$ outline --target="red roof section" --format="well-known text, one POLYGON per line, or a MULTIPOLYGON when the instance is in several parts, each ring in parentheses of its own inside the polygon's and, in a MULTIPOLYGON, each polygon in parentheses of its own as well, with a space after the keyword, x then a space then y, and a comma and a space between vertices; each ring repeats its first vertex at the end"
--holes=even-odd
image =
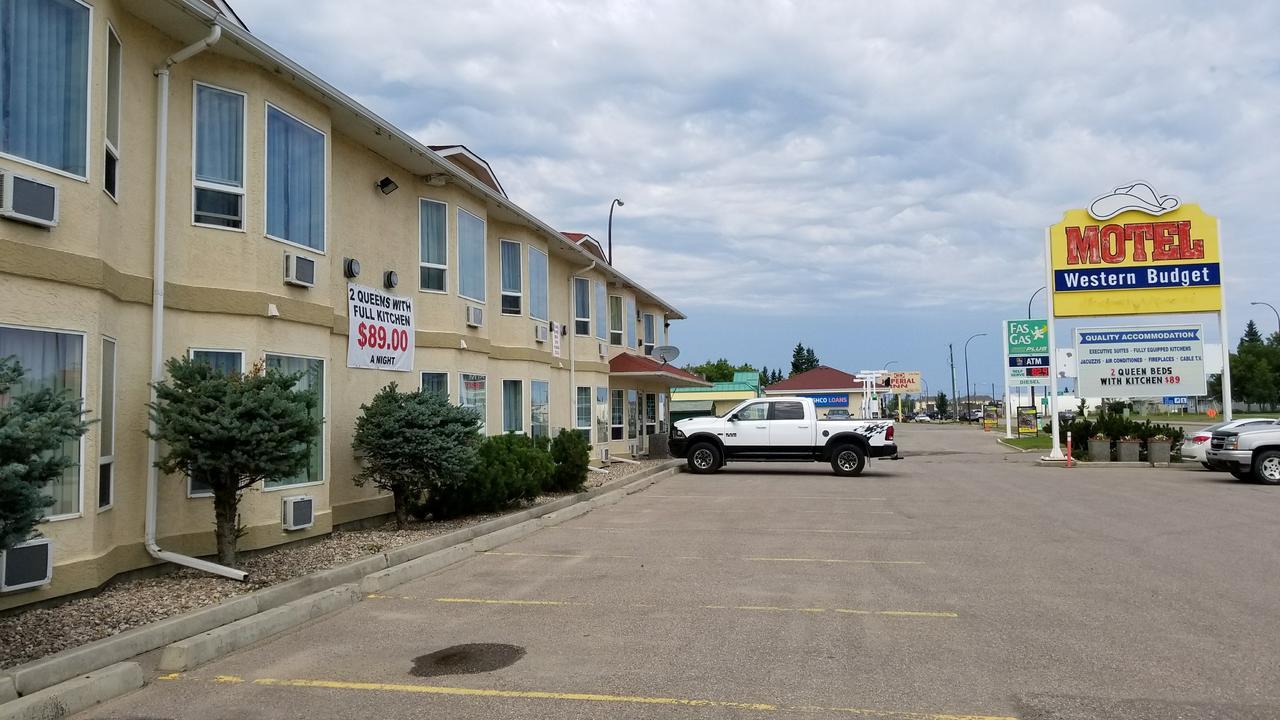
POLYGON ((610 359, 610 373, 665 373, 704 385, 710 386, 709 382, 698 376, 673 365, 660 363, 649 357, 628 353, 622 353, 610 359))
POLYGON ((853 375, 827 366, 822 365, 814 369, 791 377, 780 382, 767 386, 763 390, 775 392, 852 389, 859 389, 863 387, 862 382, 853 375))
POLYGON ((561 231, 561 234, 584 249, 593 256, 608 262, 603 249, 598 242, 588 234, 584 233, 561 231))

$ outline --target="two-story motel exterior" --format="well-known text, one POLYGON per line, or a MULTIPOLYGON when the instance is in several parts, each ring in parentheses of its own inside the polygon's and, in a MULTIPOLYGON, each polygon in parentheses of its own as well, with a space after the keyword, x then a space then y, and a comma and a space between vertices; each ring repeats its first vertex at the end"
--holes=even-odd
POLYGON ((28 370, 28 382, 54 385, 82 396, 94 424, 75 449, 80 464, 51 489, 56 501, 40 531, 53 542, 55 567, 50 585, 0 596, 0 609, 97 587, 119 573, 155 564, 168 553, 196 556, 213 552, 211 500, 179 476, 148 480, 150 444, 146 437, 149 384, 158 360, 189 354, 236 371, 258 362, 314 373, 321 392, 324 425, 310 468, 297 478, 248 491, 241 505, 244 549, 256 549, 327 533, 335 526, 388 513, 390 497, 353 485, 352 429, 361 404, 388 382, 434 388, 484 413, 487 432, 549 433, 578 427, 617 456, 642 450, 644 435, 665 432, 668 389, 702 381, 648 360, 646 350, 669 342, 668 324, 684 315, 612 267, 590 237, 562 234, 509 201, 488 164, 463 146, 425 146, 255 38, 220 0, 0 0, 4 76, 0 80, 0 168, 57 188, 59 222, 50 229, 0 216, 0 356, 16 355, 28 370), (412 372, 348 368, 348 281, 413 300, 412 372), (282 496, 314 497, 315 524, 287 533, 281 523, 282 496), (314 261, 314 287, 298 287, 284 282, 286 253, 314 261), (468 307, 483 309, 482 323, 468 323, 468 307), (360 274, 350 280, 346 259, 359 260, 360 274), (154 526, 148 519, 149 486, 154 488, 154 526), (398 287, 386 288, 386 272, 398 274, 398 287), (537 328, 565 328, 559 339, 537 328))

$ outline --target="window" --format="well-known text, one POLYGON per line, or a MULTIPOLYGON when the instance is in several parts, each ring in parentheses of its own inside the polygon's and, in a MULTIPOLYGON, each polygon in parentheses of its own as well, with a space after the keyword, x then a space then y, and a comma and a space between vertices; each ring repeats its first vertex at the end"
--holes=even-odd
POLYGON ((636 317, 636 307, 634 297, 629 296, 625 298, 624 317, 624 321, 626 333, 627 348, 637 348, 637 341, 636 332, 637 328, 636 317))
POLYGON ((447 204, 421 198, 420 206, 420 289, 425 291, 446 292, 447 251, 446 224, 447 204))
POLYGON ((246 99, 242 93, 195 83, 194 180, 193 222, 198 225, 242 230, 244 209, 244 134, 246 99))
MULTIPOLYGON (((294 387, 299 390, 313 390, 317 396, 316 406, 312 411, 312 416, 324 421, 324 364, 322 360, 312 358, 266 354, 266 366, 270 369, 275 369, 287 374, 302 374, 294 387)), ((323 466, 324 450, 322 423, 310 446, 310 456, 307 468, 294 477, 264 481, 264 489, 270 489, 304 484, 324 482, 323 466)))
POLYGON ((107 41, 106 85, 105 128, 104 190, 113 198, 117 197, 119 152, 120 146, 121 78, 122 49, 120 41, 113 29, 109 25, 107 41))
POLYGON ((592 419, 592 400, 590 387, 576 387, 575 428, 586 440, 590 442, 592 419))
POLYGON ((657 434, 657 414, 658 410, 657 401, 657 394, 653 393, 646 393, 644 405, 644 434, 649 435, 657 434))
POLYGON ((550 389, 548 381, 533 380, 530 384, 531 395, 530 402, 530 433, 533 438, 550 438, 550 389))
POLYGON ((271 238, 303 246, 323 252, 325 248, 325 134, 268 103, 267 110, 267 235, 271 238))
POLYGON ((523 419, 523 380, 502 380, 503 421, 502 426, 504 433, 520 433, 524 432, 523 419))
POLYGON ((655 347, 656 323, 656 318, 654 314, 650 313, 643 314, 643 336, 644 354, 647 356, 652 355, 655 347))
POLYGON ((805 420, 804 407, 800 402, 781 401, 772 403, 772 420, 805 420))
POLYGON ((608 388, 604 387, 596 387, 596 429, 597 443, 607 443, 610 439, 611 432, 610 395, 608 388))
POLYGON ((528 251, 529 261, 529 312, 531 318, 545 321, 549 321, 549 281, 548 258, 547 254, 536 248, 530 246, 528 251))
POLYGON ((627 390, 627 439, 636 439, 638 435, 639 415, 639 393, 634 390, 627 390))
POLYGON ((595 336, 600 340, 606 340, 607 336, 606 320, 607 306, 607 300, 606 287, 603 282, 595 282, 595 299, 596 331, 595 336))
MULTIPOLYGON (((205 363, 218 372, 229 375, 243 372, 243 353, 235 350, 214 350, 192 349, 189 356, 195 361, 205 363)), ((208 484, 196 479, 188 478, 188 497, 212 497, 212 491, 208 484)))
POLYGON ((479 429, 481 433, 485 432, 487 403, 486 392, 487 379, 485 375, 461 373, 460 405, 478 411, 480 420, 479 429))
POLYGON ((501 268, 501 314, 516 315, 522 314, 522 298, 521 245, 517 242, 502 240, 500 244, 501 268))
POLYGON ((449 399, 448 374, 443 372, 421 372, 421 388, 427 392, 439 395, 447 400, 449 399))
POLYGON ((667 409, 666 404, 667 396, 664 392, 658 395, 658 410, 657 421, 659 433, 667 433, 666 425, 667 409))
MULTIPOLYGON (((68 392, 75 398, 83 398, 83 361, 84 340, 82 335, 52 331, 0 326, 0 358, 15 357, 25 372, 22 380, 9 390, 14 394, 22 394, 48 388, 56 392, 68 392)), ((43 493, 53 497, 55 503, 46 510, 49 517, 74 515, 80 513, 81 479, 81 441, 68 441, 62 451, 72 462, 59 479, 42 488, 43 493)), ((7 404, 10 399, 0 394, 0 404, 7 404)))
POLYGON ((87 178, 89 81, 90 8, 77 0, 5 0, 0 5, 0 119, 0 153, 81 178, 87 178))
POLYGON ((609 298, 609 341, 611 345, 621 346, 623 341, 623 329, 622 325, 623 311, 623 300, 621 296, 611 296, 609 298))
POLYGON ((736 416, 739 421, 764 421, 768 419, 769 407, 769 403, 760 402, 748 405, 737 412, 736 416))
POLYGON ((485 249, 485 223, 478 217, 459 207, 457 225, 458 238, 459 294, 464 297, 482 303, 486 300, 485 288, 486 284, 485 249))
POLYGON ((621 440, 624 436, 625 410, 625 390, 613 390, 611 394, 612 400, 610 411, 610 418, 611 440, 621 440))
POLYGON ((584 278, 574 278, 575 335, 582 336, 590 336, 591 332, 590 323, 590 281, 584 278))
POLYGON ((116 394, 115 386, 116 342, 109 338, 103 338, 101 345, 100 396, 98 414, 99 418, 98 431, 99 442, 98 483, 97 506, 99 510, 111 507, 113 500, 114 431, 116 394))

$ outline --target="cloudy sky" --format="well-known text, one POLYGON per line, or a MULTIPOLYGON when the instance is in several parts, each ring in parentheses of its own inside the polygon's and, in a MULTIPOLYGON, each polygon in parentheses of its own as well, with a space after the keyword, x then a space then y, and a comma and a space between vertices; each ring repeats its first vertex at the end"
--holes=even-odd
POLYGON ((1140 179, 1222 217, 1233 338, 1250 316, 1272 329, 1277 319, 1250 300, 1280 301, 1275 231, 1280 174, 1276 115, 1280 106, 1280 3, 1162 1, 1121 3, 670 1, 467 1, 240 0, 235 6, 252 31, 427 144, 464 143, 491 162, 512 199, 554 226, 604 237, 610 199, 626 200, 614 217, 615 259, 619 268, 681 307, 691 319, 674 325, 673 338, 691 362, 714 356, 784 367, 797 340, 813 346, 825 363, 853 371, 899 361, 894 369, 922 369, 933 391, 950 385, 946 347, 978 332, 990 332, 969 346, 972 383, 1000 383, 1000 320, 1025 315, 1028 297, 1044 283, 1043 228, 1115 186, 1140 179))

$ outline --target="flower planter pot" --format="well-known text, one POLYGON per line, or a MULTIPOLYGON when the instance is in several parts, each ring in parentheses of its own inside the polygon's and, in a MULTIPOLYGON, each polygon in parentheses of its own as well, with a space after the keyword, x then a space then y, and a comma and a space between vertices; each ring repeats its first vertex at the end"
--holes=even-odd
POLYGON ((1170 462, 1172 443, 1167 441, 1149 441, 1148 446, 1148 460, 1152 463, 1166 463, 1170 462))
POLYGON ((1088 442, 1088 458, 1090 462, 1109 462, 1111 459, 1111 446, 1110 439, 1090 439, 1088 442))
POLYGON ((1118 462, 1139 462, 1140 458, 1140 449, 1141 445, 1140 441, 1117 441, 1118 455, 1118 462))

